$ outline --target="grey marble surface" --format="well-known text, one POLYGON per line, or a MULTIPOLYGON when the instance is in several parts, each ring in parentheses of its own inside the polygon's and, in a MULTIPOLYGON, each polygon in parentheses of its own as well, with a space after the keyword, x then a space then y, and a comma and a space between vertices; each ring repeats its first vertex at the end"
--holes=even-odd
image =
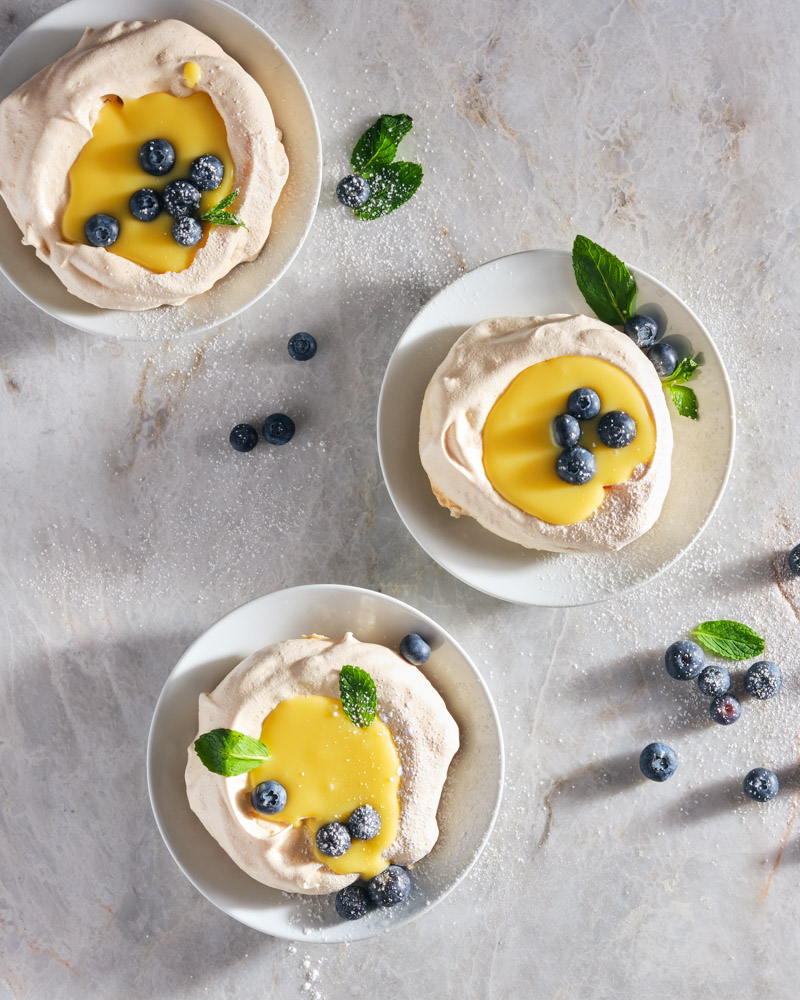
MULTIPOLYGON (((522 2, 423 0, 401 4, 237 0, 294 58, 318 109, 325 153, 323 193, 312 234, 292 269, 260 304, 206 337, 161 345, 99 341, 58 324, 0 281, 1 560, 0 766, 0 989, 12 997, 56 997, 565 998, 795 997, 800 938, 799 584, 786 579, 782 553, 800 539, 800 485, 795 464, 798 288, 798 6, 789 0, 598 0, 522 2), (738 405, 739 431, 734 474, 718 513, 700 542, 673 569, 634 595, 585 609, 558 611, 505 605, 462 586, 433 564, 406 533, 382 485, 375 444, 375 406, 383 371, 399 334, 430 295, 465 270, 502 253, 541 246, 568 248, 576 231, 587 233, 674 288, 706 322, 727 362, 738 405), (167 674, 187 644, 229 608, 276 588, 326 580, 380 588, 431 613, 461 641, 483 671, 503 719, 508 757, 508 786, 495 834, 472 875, 434 911, 390 936, 349 946, 293 945, 250 932, 208 904, 181 875, 158 836, 147 801, 143 754, 152 709, 167 674), (746 705, 743 719, 730 729, 712 725, 695 688, 668 680, 661 665, 663 647, 702 619, 734 617, 758 626, 785 675, 784 692, 772 702, 746 705), (411 204, 385 220, 358 226, 336 204, 332 193, 355 139, 371 117, 384 112, 410 112, 417 125, 405 148, 425 165, 426 183, 411 204), (294 413, 300 430, 292 447, 239 457, 225 443, 230 426, 276 408, 294 413), (642 745, 660 737, 677 748, 682 763, 674 779, 660 786, 638 779, 635 762, 642 745), (755 764, 779 770, 782 794, 765 807, 742 799, 740 777, 755 764), (319 337, 319 356, 306 367, 289 361, 284 341, 299 328, 319 337)), ((47 0, 0 0, 0 46, 53 5, 47 0)))

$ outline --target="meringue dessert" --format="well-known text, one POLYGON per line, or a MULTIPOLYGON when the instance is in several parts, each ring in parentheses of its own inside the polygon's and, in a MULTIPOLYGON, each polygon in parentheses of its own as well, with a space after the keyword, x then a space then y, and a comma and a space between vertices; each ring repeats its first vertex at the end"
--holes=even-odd
POLYGON ((288 177, 288 160, 266 96, 256 81, 211 38, 180 20, 118 22, 99 29, 87 28, 77 46, 0 102, 0 144, 5 152, 0 179, 0 192, 22 233, 22 243, 31 245, 71 293, 97 307, 143 311, 165 304, 178 305, 210 288, 240 262, 255 259, 268 239, 274 207, 288 177))
POLYGON ((643 535, 658 520, 669 485, 673 438, 670 419, 658 374, 646 356, 626 335, 594 318, 581 315, 554 315, 541 317, 491 319, 477 323, 458 339, 429 382, 421 409, 419 455, 437 500, 455 516, 469 515, 493 533, 527 548, 558 552, 616 551, 643 535), (582 412, 580 406, 591 399, 595 406, 582 412))
POLYGON ((242 870, 259 882, 281 890, 314 895, 337 892, 362 877, 374 881, 393 867, 411 865, 430 852, 438 837, 437 810, 451 759, 460 745, 458 728, 443 700, 421 671, 385 646, 361 642, 350 633, 337 640, 312 636, 275 643, 247 657, 210 693, 199 697, 199 735, 232 730, 261 741, 269 755, 249 772, 229 777, 210 771, 194 741, 187 751, 186 786, 190 806, 207 830, 242 870), (378 711, 366 725, 352 721, 339 678, 346 669, 373 679, 378 711), (346 830, 346 844, 331 847, 325 836, 346 830), (365 832, 353 827, 356 814, 377 826, 365 832))

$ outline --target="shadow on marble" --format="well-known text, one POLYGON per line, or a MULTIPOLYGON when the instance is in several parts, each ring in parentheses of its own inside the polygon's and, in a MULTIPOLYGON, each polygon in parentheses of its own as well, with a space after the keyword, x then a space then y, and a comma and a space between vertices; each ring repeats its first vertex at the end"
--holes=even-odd
POLYGON ((730 813, 733 809, 742 804, 743 794, 741 777, 727 778, 688 793, 675 805, 670 814, 672 824, 681 826, 688 822, 703 822, 723 813, 730 813))
POLYGON ((594 798, 611 796, 627 790, 643 781, 638 765, 638 752, 621 754, 602 760, 593 762, 559 780, 557 790, 561 798, 583 802, 594 798))

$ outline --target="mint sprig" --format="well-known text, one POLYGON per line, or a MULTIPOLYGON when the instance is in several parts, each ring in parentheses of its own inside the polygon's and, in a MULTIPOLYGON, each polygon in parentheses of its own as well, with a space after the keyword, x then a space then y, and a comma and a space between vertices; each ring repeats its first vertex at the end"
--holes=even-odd
POLYGON ((635 279, 624 263, 608 251, 584 236, 578 235, 573 242, 572 261, 577 284, 587 303, 601 321, 611 325, 624 325, 630 316, 637 288, 635 279))
POLYGON ((397 153, 397 148, 402 139, 413 128, 413 119, 404 113, 399 115, 381 115, 375 123, 366 130, 358 141, 351 156, 351 165, 354 171, 362 176, 368 177, 372 171, 392 163, 397 153))
POLYGON ((340 697, 344 711, 350 721, 355 725, 361 728, 366 728, 374 721, 377 710, 377 695, 374 681, 368 673, 359 667, 345 664, 340 671, 339 680, 340 697))
POLYGON ((372 220, 388 214, 409 200, 421 185, 423 174, 422 167, 418 164, 406 161, 395 161, 399 144, 413 126, 413 120, 407 114, 394 115, 381 115, 373 125, 365 131, 356 144, 351 157, 351 165, 355 173, 369 180, 370 196, 364 204, 353 209, 354 217, 363 220, 372 220))
POLYGON ((765 648, 764 639, 749 626, 732 620, 717 620, 701 623, 691 633, 703 647, 718 656, 733 660, 741 660, 753 658, 762 654, 765 648))
POLYGON ((681 360, 673 373, 662 380, 662 384, 669 395, 679 414, 697 420, 699 415, 697 398, 695 392, 690 388, 686 387, 685 383, 695 377, 698 373, 701 363, 697 358, 688 357, 681 360))
POLYGON ((240 189, 237 188, 231 192, 200 216, 201 221, 217 225, 241 227, 247 228, 244 222, 236 215, 225 210, 235 201, 240 189))
POLYGON ((229 777, 248 772, 259 766, 270 756, 269 751, 265 744, 245 734, 230 729, 220 728, 208 732, 198 737, 194 744, 195 751, 206 768, 214 773, 229 777))
POLYGON ((370 181, 371 195, 365 204, 353 210, 355 217, 364 220, 371 220, 389 213, 410 199, 422 182, 422 167, 418 164, 404 161, 389 164, 382 167, 371 176, 370 181))

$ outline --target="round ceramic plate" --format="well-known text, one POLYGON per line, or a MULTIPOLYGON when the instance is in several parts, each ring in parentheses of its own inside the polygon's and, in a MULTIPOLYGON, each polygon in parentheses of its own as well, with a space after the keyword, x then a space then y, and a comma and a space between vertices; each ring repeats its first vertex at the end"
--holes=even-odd
POLYGON ((308 585, 277 592, 247 603, 218 621, 188 649, 169 676, 157 704, 151 726, 147 752, 147 776, 152 807, 161 835, 179 867, 200 892, 226 913, 250 927, 278 937, 306 941, 337 942, 367 938, 410 922, 448 894, 472 867, 488 839, 499 808, 504 774, 503 744, 498 718, 490 695, 475 666, 448 633, 428 617, 396 599, 364 589, 335 585, 308 585), (450 767, 438 813, 440 836, 432 852, 414 867, 412 895, 398 908, 372 912, 361 921, 345 922, 336 915, 332 896, 306 896, 283 893, 260 884, 240 870, 204 828, 189 807, 184 783, 187 749, 197 734, 199 694, 212 690, 234 666, 251 653, 271 643, 314 633, 338 637, 351 630, 360 639, 396 648, 404 634, 417 631, 431 643, 432 656, 421 669, 442 696, 460 728, 461 745, 450 767))
POLYGON ((181 19, 212 37, 253 76, 267 94, 287 152, 291 173, 276 207, 268 241, 256 261, 240 264, 210 290, 178 307, 163 307, 142 312, 99 309, 70 294, 45 263, 38 259, 32 247, 22 246, 20 232, 0 198, 0 269, 22 294, 61 322, 95 334, 121 339, 153 340, 172 339, 209 329, 247 308, 271 288, 291 264, 311 227, 320 191, 322 164, 321 145, 315 114, 307 90, 287 56, 265 31, 243 14, 219 0, 71 0, 35 21, 14 40, 0 58, 0 100, 78 43, 85 27, 100 27, 118 20, 181 19))
POLYGON ((422 308, 400 339, 386 371, 378 408, 378 445, 384 478, 394 505, 411 534, 437 563, 468 585, 505 601, 544 606, 573 606, 600 601, 632 589, 655 577, 687 550, 705 528, 722 496, 732 465, 735 435, 734 401, 724 365, 706 328, 680 299, 648 274, 632 268, 638 287, 636 310, 657 318, 662 334, 684 354, 700 352, 706 361, 692 385, 698 396, 700 419, 696 421, 677 415, 670 403, 675 441, 671 485, 660 519, 648 533, 618 552, 553 554, 522 548, 491 533, 469 517, 454 518, 436 501, 418 455, 419 419, 426 385, 458 337, 473 324, 487 318, 587 312, 588 307, 575 283, 570 252, 538 250, 515 254, 486 263, 449 284, 422 308))

